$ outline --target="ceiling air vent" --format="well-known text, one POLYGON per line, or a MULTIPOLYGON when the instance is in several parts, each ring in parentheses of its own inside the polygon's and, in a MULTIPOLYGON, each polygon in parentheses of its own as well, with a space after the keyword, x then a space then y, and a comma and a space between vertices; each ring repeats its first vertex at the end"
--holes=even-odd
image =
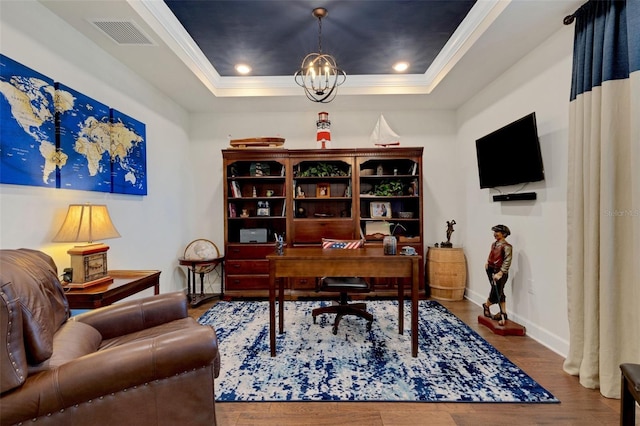
POLYGON ((91 23, 115 42, 120 45, 155 45, 151 38, 145 34, 135 22, 131 21, 122 21, 102 19, 95 19, 90 21, 91 23))

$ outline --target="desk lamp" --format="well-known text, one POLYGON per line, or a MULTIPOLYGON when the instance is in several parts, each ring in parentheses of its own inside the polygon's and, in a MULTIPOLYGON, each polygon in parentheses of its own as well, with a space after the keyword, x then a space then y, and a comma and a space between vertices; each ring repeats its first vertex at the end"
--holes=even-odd
POLYGON ((107 252, 110 247, 102 243, 93 241, 121 237, 112 222, 106 205, 95 205, 87 204, 70 204, 64 222, 52 242, 85 242, 85 244, 75 246, 67 251, 71 258, 72 277, 68 287, 75 288, 84 288, 92 285, 109 283, 114 280, 107 275, 107 252))

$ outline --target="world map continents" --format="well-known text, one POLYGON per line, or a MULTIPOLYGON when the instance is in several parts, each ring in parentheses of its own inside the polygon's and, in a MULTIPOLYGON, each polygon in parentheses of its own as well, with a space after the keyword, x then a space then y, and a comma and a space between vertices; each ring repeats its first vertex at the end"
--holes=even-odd
POLYGON ((4 183, 141 195, 147 195, 146 162, 146 130, 144 124, 87 96, 49 78, 5 56, 0 54, 0 182, 4 183))

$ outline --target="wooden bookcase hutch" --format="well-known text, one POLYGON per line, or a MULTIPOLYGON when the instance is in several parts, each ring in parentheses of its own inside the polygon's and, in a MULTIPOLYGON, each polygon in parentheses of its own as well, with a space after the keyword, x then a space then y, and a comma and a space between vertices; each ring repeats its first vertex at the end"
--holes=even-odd
MULTIPOLYGON (((423 148, 397 148, 312 149, 307 150, 271 148, 222 149, 224 174, 225 294, 232 297, 268 297, 268 262, 264 257, 275 250, 275 235, 282 236, 287 246, 319 245, 322 238, 349 239, 366 238, 366 245, 382 245, 383 233, 391 233, 398 238, 398 250, 405 246, 411 246, 424 257, 422 176, 422 160, 423 148)), ((314 296, 316 277, 291 279, 286 285, 288 297, 314 296)), ((390 280, 373 280, 373 291, 368 296, 392 297, 397 295, 397 285, 404 285, 409 293, 409 283, 402 279, 390 280)), ((423 261, 420 274, 424 277, 423 261)))

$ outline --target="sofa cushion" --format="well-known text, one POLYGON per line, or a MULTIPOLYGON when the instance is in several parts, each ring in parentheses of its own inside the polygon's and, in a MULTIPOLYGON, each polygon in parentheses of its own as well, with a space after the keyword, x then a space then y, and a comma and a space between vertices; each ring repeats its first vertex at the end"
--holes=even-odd
POLYGON ((3 283, 12 282, 22 314, 24 342, 28 364, 39 364, 49 358, 53 351, 53 338, 56 331, 69 318, 69 308, 63 289, 58 279, 56 266, 51 257, 39 251, 26 249, 0 250, 0 279, 3 283))
POLYGON ((29 366, 29 375, 33 374, 37 372, 56 368, 79 357, 93 353, 98 349, 102 341, 100 333, 94 328, 87 324, 74 321, 67 321, 58 331, 54 336, 53 343, 53 352, 50 358, 40 364, 29 366))
POLYGON ((189 317, 176 320, 153 327, 148 328, 135 332, 109 339, 103 340, 100 346, 100 350, 103 350, 133 342, 142 341, 164 335, 176 331, 183 331, 192 327, 200 327, 196 320, 190 317, 189 317))

